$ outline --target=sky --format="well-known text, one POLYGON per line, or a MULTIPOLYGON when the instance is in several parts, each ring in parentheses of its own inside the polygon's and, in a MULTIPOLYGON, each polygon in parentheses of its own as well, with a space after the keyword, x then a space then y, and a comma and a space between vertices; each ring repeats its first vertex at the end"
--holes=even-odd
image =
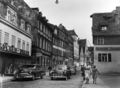
POLYGON ((62 24, 66 27, 66 29, 70 30, 74 29, 76 33, 80 39, 87 39, 87 42, 88 40, 90 46, 92 46, 92 33, 91 29, 92 25, 92 18, 89 16, 93 14, 93 13, 97 13, 110 12, 116 9, 116 6, 120 6, 120 0, 57 0, 60 2, 57 4, 56 5, 55 0, 23 0, 31 7, 38 7, 42 13, 44 17, 45 15, 49 22, 50 23, 57 25, 62 24))

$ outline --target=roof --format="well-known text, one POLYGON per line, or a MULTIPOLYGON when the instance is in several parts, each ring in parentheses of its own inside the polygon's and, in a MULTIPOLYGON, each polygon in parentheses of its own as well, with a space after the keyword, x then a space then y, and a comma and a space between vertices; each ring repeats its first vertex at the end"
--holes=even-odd
POLYGON ((68 34, 73 35, 79 36, 75 33, 75 31, 74 30, 68 30, 68 34))

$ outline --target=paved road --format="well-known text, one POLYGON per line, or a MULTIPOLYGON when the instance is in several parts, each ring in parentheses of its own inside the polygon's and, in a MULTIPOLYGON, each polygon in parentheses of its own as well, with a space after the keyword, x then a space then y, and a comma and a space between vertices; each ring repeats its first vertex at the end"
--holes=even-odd
POLYGON ((108 86, 108 88, 120 88, 120 76, 116 75, 111 75, 113 76, 101 76, 101 79, 106 86, 108 86))
POLYGON ((77 76, 73 76, 70 80, 64 81, 66 80, 51 80, 47 77, 43 78, 45 79, 40 79, 32 81, 31 80, 23 81, 17 81, 7 82, 1 85, 1 88, 82 88, 80 87, 81 83, 81 79, 80 75, 75 75, 77 76))

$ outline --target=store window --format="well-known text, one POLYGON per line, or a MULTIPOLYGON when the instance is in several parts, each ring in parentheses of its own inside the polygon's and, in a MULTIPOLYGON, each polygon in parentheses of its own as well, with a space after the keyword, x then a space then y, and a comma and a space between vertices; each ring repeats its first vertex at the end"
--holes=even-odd
POLYGON ((98 62, 111 62, 112 61, 111 58, 111 53, 99 53, 98 56, 98 62))

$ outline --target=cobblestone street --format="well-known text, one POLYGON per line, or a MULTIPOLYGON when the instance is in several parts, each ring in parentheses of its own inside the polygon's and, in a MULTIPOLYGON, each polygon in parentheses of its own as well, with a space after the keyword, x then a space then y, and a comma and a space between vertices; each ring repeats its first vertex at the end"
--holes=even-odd
POLYGON ((62 80, 50 80, 49 77, 44 77, 44 79, 40 79, 33 81, 30 80, 26 81, 17 81, 7 82, 1 85, 1 88, 82 88, 80 87, 81 83, 81 79, 80 75, 75 75, 77 76, 73 76, 70 80, 67 80, 67 81, 63 79, 64 80, 60 79, 62 80))

